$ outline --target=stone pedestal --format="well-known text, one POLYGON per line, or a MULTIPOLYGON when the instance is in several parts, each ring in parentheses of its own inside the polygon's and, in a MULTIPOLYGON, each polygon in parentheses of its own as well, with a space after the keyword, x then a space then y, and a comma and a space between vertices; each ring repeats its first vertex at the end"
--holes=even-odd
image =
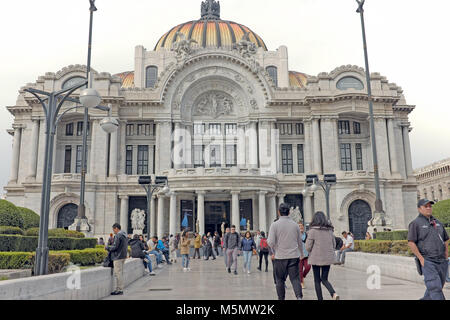
POLYGON ((91 227, 88 222, 88 219, 86 218, 81 218, 81 219, 77 217, 72 225, 69 226, 69 230, 72 230, 82 232, 87 238, 94 237, 91 227))
POLYGON ((373 217, 368 223, 368 227, 367 230, 371 235, 373 239, 373 236, 374 232, 382 232, 386 230, 393 230, 392 221, 392 219, 388 218, 384 212, 374 212, 373 217))
POLYGON ((133 235, 143 235, 143 230, 137 230, 133 229, 133 235))

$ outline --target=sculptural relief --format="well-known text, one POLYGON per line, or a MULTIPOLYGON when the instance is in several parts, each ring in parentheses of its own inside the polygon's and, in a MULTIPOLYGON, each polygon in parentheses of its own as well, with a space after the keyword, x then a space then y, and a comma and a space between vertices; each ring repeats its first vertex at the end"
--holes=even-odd
POLYGON ((227 97, 223 94, 216 92, 208 92, 199 98, 194 111, 194 115, 199 116, 209 116, 214 118, 218 118, 219 116, 232 114, 233 110, 233 103, 230 98, 227 97))

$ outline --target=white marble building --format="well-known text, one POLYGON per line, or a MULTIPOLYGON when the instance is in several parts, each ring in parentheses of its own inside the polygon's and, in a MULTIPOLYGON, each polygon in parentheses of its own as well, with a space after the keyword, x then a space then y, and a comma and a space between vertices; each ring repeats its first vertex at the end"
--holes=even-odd
POLYGON ((450 199, 450 158, 448 158, 423 167, 415 170, 414 173, 416 177, 418 185, 417 188, 417 194, 418 198, 427 198, 431 200, 440 201, 450 199))
MULTIPOLYGON (((113 222, 120 222, 126 229, 130 226, 129 215, 134 208, 147 209, 144 189, 136 183, 139 175, 165 175, 169 177, 170 194, 153 196, 150 208, 150 231, 159 235, 178 232, 186 213, 191 231, 198 219, 201 232, 219 230, 222 222, 239 226, 242 217, 250 221, 251 228, 267 231, 276 214, 277 205, 283 201, 299 207, 307 223, 315 210, 325 211, 324 193, 320 190, 302 195, 306 175, 336 173, 338 182, 331 192, 331 218, 337 232, 348 230, 362 236, 374 210, 375 196, 368 116, 368 104, 364 69, 354 66, 341 66, 330 72, 312 76, 289 70, 288 47, 282 46, 270 52, 260 37, 244 25, 220 19, 220 8, 217 2, 209 0, 202 3, 202 19, 181 24, 172 28, 160 38, 153 50, 135 47, 135 70, 116 75, 95 72, 93 87, 99 91, 105 105, 110 103, 120 123, 120 129, 109 137, 99 126, 99 122, 105 115, 102 111, 90 110, 90 129, 88 141, 88 166, 86 190, 86 213, 94 235, 109 234, 113 222)), ((408 115, 415 107, 406 103, 402 89, 379 74, 373 72, 371 79, 374 101, 375 125, 379 164, 381 193, 386 213, 393 222, 394 228, 405 228, 416 215, 416 182, 412 168, 409 134, 410 126, 408 115)), ((8 131, 14 138, 13 143, 11 178, 5 189, 8 200, 39 212, 43 169, 45 122, 42 108, 33 96, 25 92, 23 87, 15 105, 6 108, 15 116, 12 129, 8 131)), ((53 181, 51 190, 50 227, 66 227, 73 219, 79 201, 82 110, 67 114, 59 125, 55 144, 53 181)), ((49 91, 73 84, 85 76, 86 67, 73 64, 55 73, 49 72, 27 86, 49 91)))

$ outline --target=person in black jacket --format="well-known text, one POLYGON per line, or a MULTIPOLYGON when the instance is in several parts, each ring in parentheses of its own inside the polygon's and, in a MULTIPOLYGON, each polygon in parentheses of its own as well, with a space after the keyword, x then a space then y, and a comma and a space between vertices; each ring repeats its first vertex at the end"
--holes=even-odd
POLYGON ((116 290, 111 293, 111 295, 123 295, 123 269, 124 263, 127 257, 128 242, 127 235, 124 231, 121 231, 121 227, 119 223, 115 223, 112 228, 115 235, 113 244, 106 248, 110 254, 113 262, 114 270, 114 277, 116 280, 116 290))
POLYGON ((149 275, 155 275, 155 274, 152 270, 152 265, 150 257, 145 251, 145 246, 146 248, 145 242, 141 241, 139 235, 134 235, 132 240, 129 242, 131 249, 131 257, 134 258, 138 258, 143 259, 143 263, 145 268, 149 267, 148 268, 149 272, 149 275))
POLYGON ((214 235, 214 249, 216 253, 216 256, 219 256, 220 254, 219 249, 221 246, 221 239, 219 234, 216 230, 215 232, 214 235))

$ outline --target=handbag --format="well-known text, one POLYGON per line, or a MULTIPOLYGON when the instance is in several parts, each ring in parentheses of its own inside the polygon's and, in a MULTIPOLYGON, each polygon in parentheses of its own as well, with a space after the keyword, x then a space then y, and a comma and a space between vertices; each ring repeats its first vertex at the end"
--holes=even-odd
POLYGON ((419 259, 416 256, 415 258, 415 262, 418 274, 422 276, 423 274, 422 266, 419 259))
POLYGON ((108 254, 103 263, 103 266, 106 267, 113 268, 114 266, 113 262, 111 258, 111 254, 109 251, 108 254))

